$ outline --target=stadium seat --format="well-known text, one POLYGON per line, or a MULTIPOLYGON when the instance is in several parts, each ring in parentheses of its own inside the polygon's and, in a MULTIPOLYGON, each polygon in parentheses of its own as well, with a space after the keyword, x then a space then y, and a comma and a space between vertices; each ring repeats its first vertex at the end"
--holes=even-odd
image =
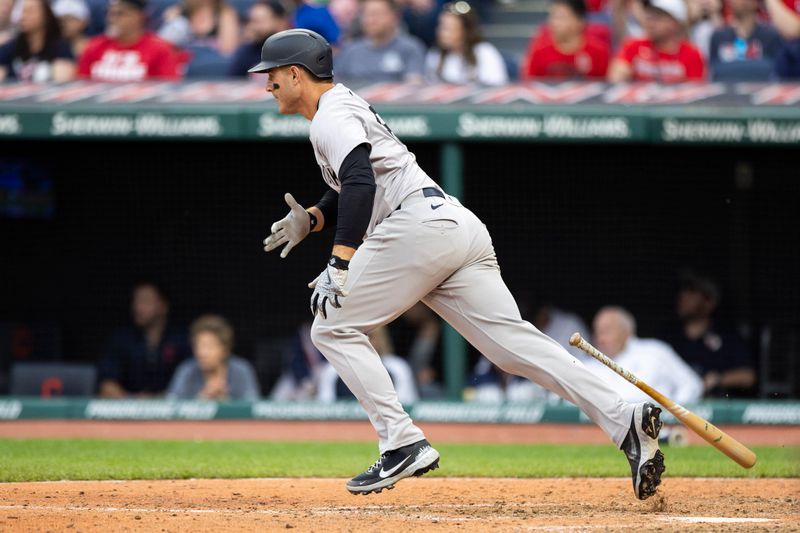
POLYGON ((712 66, 712 80, 719 82, 727 82, 768 81, 773 78, 774 68, 773 62, 768 60, 748 60, 746 61, 718 62, 712 66))
POLYGON ((92 396, 95 392, 96 368, 91 364, 43 363, 16 363, 11 367, 10 394, 17 396, 39 396, 45 398, 60 396, 92 396))

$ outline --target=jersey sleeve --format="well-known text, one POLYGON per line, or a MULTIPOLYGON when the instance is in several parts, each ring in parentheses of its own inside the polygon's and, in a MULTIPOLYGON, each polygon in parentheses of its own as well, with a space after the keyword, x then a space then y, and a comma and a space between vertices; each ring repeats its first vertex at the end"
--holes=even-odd
POLYGON ((55 59, 64 59, 73 60, 74 58, 69 42, 64 39, 60 39, 56 45, 55 54, 55 59))
POLYGON ((684 61, 684 64, 686 72, 686 76, 688 80, 701 80, 705 78, 705 63, 701 54, 698 49, 691 47, 687 49, 686 57, 684 61))
POLYGON ((314 124, 315 128, 312 136, 312 140, 318 151, 326 160, 338 177, 343 162, 348 155, 358 146, 362 144, 370 145, 364 124, 352 113, 342 106, 338 106, 325 112, 314 124))
POLYGON ((638 50, 637 41, 630 40, 623 43, 615 59, 620 59, 628 64, 632 64, 634 57, 638 54, 638 50))
POLYGON ((79 58, 77 73, 78 77, 83 78, 91 78, 91 65, 99 59, 98 48, 97 41, 90 41, 79 58))
POLYGON ((704 384, 702 379, 667 343, 660 343, 663 354, 663 360, 664 366, 659 370, 666 375, 669 375, 674 385, 671 399, 679 403, 691 403, 701 400, 704 392, 704 384))
POLYGON ((592 62, 592 66, 590 70, 587 74, 587 77, 592 78, 605 78, 609 67, 610 52, 609 48, 602 43, 594 40, 590 45, 587 46, 586 50, 590 57, 592 62))
POLYGON ((498 50, 492 45, 488 43, 480 43, 475 49, 477 57, 478 81, 482 84, 492 86, 501 85, 508 82, 508 74, 504 59, 498 50))
POLYGON ((166 42, 162 44, 149 67, 150 77, 161 79, 175 80, 180 78, 178 67, 177 55, 166 42))
POLYGON ((8 42, 0 46, 0 66, 4 67, 10 71, 13 59, 14 52, 15 46, 15 39, 13 39, 8 42))
POLYGON ((439 63, 440 53, 438 49, 432 48, 427 53, 425 59, 425 78, 432 82, 438 81, 439 77, 437 72, 439 63))
POLYGON ((425 53, 424 46, 415 39, 413 40, 409 40, 409 44, 406 53, 406 64, 405 75, 414 74, 424 75, 425 53))

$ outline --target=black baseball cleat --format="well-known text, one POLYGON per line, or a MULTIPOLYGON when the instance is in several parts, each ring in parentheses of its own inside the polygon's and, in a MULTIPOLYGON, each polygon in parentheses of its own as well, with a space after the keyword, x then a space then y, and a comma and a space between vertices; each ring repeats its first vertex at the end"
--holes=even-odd
POLYGON ((662 426, 660 418, 661 409, 650 403, 636 405, 632 418, 630 429, 621 447, 631 465, 634 492, 639 500, 644 500, 654 495, 658 486, 661 482, 661 476, 665 469, 663 453, 659 449, 658 436, 662 426))
POLYGON ((366 471, 347 482, 347 489, 354 494, 380 493, 384 489, 392 489, 397 482, 405 478, 413 476, 420 476, 439 467, 439 453, 424 439, 413 444, 382 454, 378 460, 366 471))

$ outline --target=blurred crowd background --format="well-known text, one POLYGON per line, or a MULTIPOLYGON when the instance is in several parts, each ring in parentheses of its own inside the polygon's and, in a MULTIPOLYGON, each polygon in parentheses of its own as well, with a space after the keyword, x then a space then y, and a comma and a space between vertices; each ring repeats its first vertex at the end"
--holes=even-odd
MULTIPOLYGON (((1 212, 0 237, 10 255, 0 265, 0 394, 82 395, 253 400, 257 398, 333 401, 350 395, 310 340, 305 288, 331 244, 324 237, 297 248, 290 266, 262 253, 259 244, 270 221, 282 215, 280 197, 286 188, 307 204, 318 199, 323 187, 307 146, 294 143, 235 142, 195 143, 76 141, 56 159, 48 157, 66 141, 7 141, 0 150, 0 178, 24 174, 42 186, 36 205, 24 213, 1 212)), ((462 200, 490 226, 504 275, 526 319, 564 345, 576 330, 627 368, 682 403, 709 397, 797 397, 800 327, 798 269, 796 205, 798 190, 796 149, 472 143, 464 153, 462 200)), ((292 27, 313 28, 335 45, 334 70, 338 80, 499 85, 521 80, 653 81, 666 84, 697 80, 780 81, 800 77, 800 0, 460 0, 332 0, 328 2, 261 0, 0 0, 0 80, 45 83, 85 79, 112 82, 246 77, 268 35, 292 27)), ((444 389, 443 324, 428 308, 417 304, 394 323, 370 335, 404 402, 454 396, 444 389)), ((468 352, 461 400, 504 401, 553 400, 545 390, 502 373, 474 350, 468 352)), ((433 142, 410 146, 432 177, 441 174, 441 151, 433 142)), ((619 378, 597 366, 597 372, 613 382, 619 378)), ((639 391, 617 382, 633 400, 639 391)))
POLYGON ((0 79, 42 82, 63 82, 76 79, 122 82, 161 79, 247 77, 247 69, 258 61, 261 44, 270 34, 293 27, 313 29, 335 46, 335 76, 343 80, 469 83, 496 85, 527 79, 577 79, 674 83, 696 80, 747 81, 800 79, 800 2, 793 0, 480 0, 447 2, 435 0, 187 0, 0 0, 0 79))

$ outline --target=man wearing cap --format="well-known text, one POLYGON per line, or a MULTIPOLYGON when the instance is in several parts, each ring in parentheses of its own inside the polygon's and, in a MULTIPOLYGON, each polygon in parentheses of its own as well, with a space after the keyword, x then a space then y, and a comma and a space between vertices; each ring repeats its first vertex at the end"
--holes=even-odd
POLYGON ((286 10, 278 0, 255 0, 248 10, 248 19, 245 28, 245 36, 247 41, 235 51, 229 65, 227 75, 233 77, 246 77, 251 66, 260 61, 261 48, 264 41, 273 34, 289 28, 289 20, 286 10))
POLYGON ((90 21, 90 12, 85 0, 56 0, 53 4, 53 12, 58 19, 61 27, 63 37, 69 41, 74 57, 80 57, 84 50, 88 42, 88 37, 84 33, 90 21))
POLYGON ((79 61, 78 72, 80 77, 109 82, 132 82, 150 79, 179 79, 177 54, 171 45, 145 29, 147 0, 110 0, 108 8, 106 34, 91 39, 79 61))
POLYGON ((425 57, 425 48, 420 40, 401 31, 401 16, 398 3, 394 0, 364 0, 361 4, 361 26, 365 36, 345 46, 337 56, 335 62, 337 75, 347 80, 362 80, 376 82, 417 82, 422 81, 425 57))
POLYGON ((630 39, 624 42, 618 55, 611 63, 607 77, 609 82, 614 83, 633 81, 647 81, 663 83, 679 83, 687 81, 705 79, 705 66, 702 53, 685 39, 685 28, 687 21, 687 8, 684 0, 651 0, 646 3, 644 24, 645 38, 630 39))
POLYGON ((712 317, 719 303, 720 293, 716 283, 709 279, 694 273, 687 273, 682 278, 675 305, 676 313, 680 323, 678 328, 667 335, 667 339, 679 355, 703 378, 706 395, 711 396, 747 395, 755 383, 756 378, 752 357, 745 343, 733 329, 725 327, 712 317))

